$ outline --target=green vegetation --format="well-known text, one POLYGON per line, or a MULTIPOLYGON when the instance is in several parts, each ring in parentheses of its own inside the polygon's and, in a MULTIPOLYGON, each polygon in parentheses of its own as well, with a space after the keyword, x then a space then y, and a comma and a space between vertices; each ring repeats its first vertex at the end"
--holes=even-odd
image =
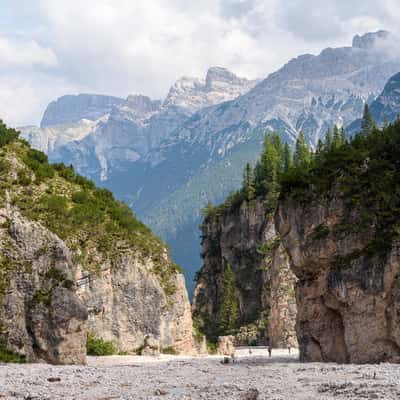
POLYGON ((0 362, 9 363, 23 363, 27 362, 25 356, 16 353, 9 349, 5 342, 4 343, 1 339, 0 342, 0 362))
MULTIPOLYGON (((81 250, 75 255, 86 269, 93 272, 99 272, 100 265, 107 259, 113 262, 124 252, 138 252, 144 257, 152 261, 155 273, 158 277, 161 285, 168 297, 175 292, 174 275, 182 270, 165 256, 166 245, 151 233, 149 229, 137 219, 131 209, 123 203, 115 200, 110 191, 98 188, 89 180, 75 173, 73 167, 62 164, 49 164, 47 156, 41 152, 31 148, 27 142, 18 138, 18 132, 8 128, 0 120, 0 198, 3 202, 7 191, 13 203, 26 217, 41 223, 64 240, 71 250, 81 250), (16 180, 12 179, 12 167, 16 162, 19 167, 16 180)), ((66 287, 70 284, 65 282, 66 287)))
POLYGON ((164 348, 162 348, 161 351, 162 354, 177 355, 178 353, 174 347, 172 346, 164 348))
POLYGON ((223 298, 222 302, 220 306, 219 312, 220 334, 226 335, 230 335, 236 332, 239 314, 239 305, 236 293, 235 278, 231 267, 228 263, 224 268, 223 281, 224 283, 223 298))
MULTIPOLYGON (((352 255, 351 260, 363 256, 370 257, 376 255, 384 256, 391 247, 393 240, 400 238, 399 223, 400 211, 400 121, 396 121, 393 125, 389 125, 381 130, 374 125, 366 107, 363 125, 364 129, 349 142, 341 142, 341 146, 332 146, 314 154, 309 163, 302 168, 292 168, 281 179, 281 198, 291 197, 304 204, 317 200, 334 191, 340 195, 346 204, 346 209, 349 215, 344 217, 343 221, 352 219, 352 224, 343 223, 335 227, 335 233, 342 235, 358 233, 372 233, 373 237, 368 245, 364 248, 352 255), (349 217, 355 209, 355 216, 349 217)), ((333 265, 337 268, 350 265, 349 256, 345 260, 341 259, 334 260, 333 265)), ((318 239, 329 233, 326 227, 319 227, 313 235, 318 239)))
MULTIPOLYGON (((264 145, 260 159, 256 164, 254 170, 250 163, 247 164, 243 175, 243 184, 241 189, 235 192, 230 193, 224 203, 219 206, 214 206, 209 202, 207 206, 203 209, 203 215, 205 215, 205 222, 211 218, 221 214, 235 210, 245 201, 251 202, 255 197, 263 197, 267 206, 266 212, 272 215, 275 211, 279 194, 279 184, 280 178, 284 172, 290 168, 293 162, 292 156, 288 145, 283 146, 280 137, 276 132, 271 135, 265 135, 264 145)), ((301 162, 303 155, 300 144, 299 153, 296 159, 296 163, 301 162)))
POLYGON ((0 148, 4 147, 4 146, 17 140, 19 135, 17 131, 13 129, 7 128, 7 126, 2 122, 4 121, 0 120, 0 148))
POLYGON ((18 267, 18 265, 14 259, 13 259, 9 256, 4 254, 0 254, 0 304, 2 304, 4 294, 9 285, 10 274, 18 267))
POLYGON ((271 255, 273 251, 274 250, 279 246, 280 242, 280 238, 278 237, 274 237, 274 238, 264 243, 258 250, 259 253, 264 255, 267 256, 271 255))
POLYGON ((362 121, 361 132, 364 136, 367 136, 373 132, 376 127, 368 104, 366 103, 364 107, 363 117, 362 121))
POLYGON ((97 338, 93 333, 88 333, 86 345, 87 353, 88 355, 97 356, 102 356, 113 355, 117 353, 117 349, 114 343, 110 341, 105 341, 101 338, 97 338))
POLYGON ((207 341, 207 350, 209 354, 217 354, 218 348, 218 344, 215 342, 211 342, 207 341))
POLYGON ((311 236, 312 241, 316 241, 324 239, 329 235, 330 231, 328 227, 326 225, 322 224, 315 228, 311 236))

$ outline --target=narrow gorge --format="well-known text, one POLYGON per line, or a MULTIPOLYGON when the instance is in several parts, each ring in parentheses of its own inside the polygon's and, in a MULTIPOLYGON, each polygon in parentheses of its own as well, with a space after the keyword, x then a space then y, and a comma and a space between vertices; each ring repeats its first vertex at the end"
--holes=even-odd
POLYGON ((286 252, 280 243, 274 224, 274 217, 268 213, 268 203, 260 197, 250 201, 245 200, 234 207, 208 213, 202 226, 202 253, 204 264, 197 276, 192 308, 196 328, 206 335, 207 339, 213 343, 219 335, 235 333, 237 345, 270 345, 276 347, 296 347, 297 343, 295 330, 296 308, 294 291, 295 279, 289 267, 289 262, 286 252), (227 293, 227 271, 233 271, 233 293, 227 293), (230 321, 223 321, 225 313, 231 314, 230 321))

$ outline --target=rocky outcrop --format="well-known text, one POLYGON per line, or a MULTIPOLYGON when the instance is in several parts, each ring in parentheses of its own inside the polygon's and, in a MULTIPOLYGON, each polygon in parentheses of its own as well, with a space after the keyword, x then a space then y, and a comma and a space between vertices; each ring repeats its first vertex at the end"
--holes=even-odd
POLYGON ((217 350, 218 354, 223 355, 229 356, 234 355, 235 351, 234 340, 235 342, 235 337, 231 335, 227 336, 220 336, 218 339, 218 348, 217 350))
MULTIPOLYGON (((192 334, 192 323, 190 306, 182 273, 176 272, 169 278, 168 287, 163 287, 159 277, 154 272, 155 266, 152 259, 145 259, 142 255, 129 252, 125 252, 112 260, 108 260, 98 266, 98 273, 91 273, 80 266, 76 274, 76 279, 78 286, 78 294, 88 309, 88 330, 96 336, 115 343, 119 351, 126 352, 135 352, 145 345, 147 336, 151 336, 161 350, 168 348, 174 348, 175 352, 188 354, 194 352, 194 344, 192 334)), ((167 253, 163 262, 168 263, 167 253)))
POLYGON ((390 32, 382 30, 379 31, 367 33, 361 36, 357 35, 353 38, 352 45, 353 48, 365 49, 369 49, 375 47, 373 46, 379 45, 379 42, 387 40, 390 36, 390 32))
POLYGON ((195 353, 190 305, 182 274, 177 272, 170 280, 168 289, 162 286, 159 278, 154 272, 154 262, 150 259, 146 260, 140 254, 122 255, 101 265, 96 273, 84 270, 80 263, 74 262, 74 255, 62 240, 39 224, 28 220, 20 215, 17 210, 0 209, 0 223, 3 227, 0 231, 2 262, 0 287, 2 300, 0 310, 1 336, 11 350, 26 357, 29 362, 43 361, 55 364, 84 364, 86 359, 86 336, 88 332, 99 338, 113 342, 119 352, 135 352, 145 346, 148 336, 152 337, 159 350, 170 349, 177 353, 191 354, 195 353))
MULTIPOLYGON (((147 347, 150 337, 158 351, 189 354, 195 352, 190 305, 182 272, 170 259, 165 245, 137 220, 127 207, 115 201, 110 192, 96 188, 92 182, 74 174, 72 169, 61 165, 53 166, 49 165, 44 154, 29 149, 25 143, 15 140, 0 149, 0 167, 2 171, 0 178, 0 362, 3 352, 11 351, 31 362, 43 361, 55 364, 81 364, 85 362, 87 333, 91 338, 111 341, 118 352, 134 352, 147 347)), ((0 135, 12 137, 15 132, 0 125, 0 135)))
POLYGON ((65 95, 54 101, 49 104, 44 113, 40 126, 44 128, 51 126, 75 123, 83 119, 96 120, 100 118, 111 111, 114 106, 122 104, 124 100, 116 97, 92 94, 81 94, 77 95, 65 95))
POLYGON ((74 266, 70 251, 59 238, 40 225, 24 218, 15 210, 3 207, 0 211, 0 249, 1 255, 0 280, 0 337, 10 350, 25 356, 28 362, 44 361, 55 364, 84 364, 86 359, 86 327, 87 309, 76 293, 76 287, 73 281, 74 266))
POLYGON ((204 326, 203 331, 210 340, 215 340, 220 328, 219 311, 224 298, 224 270, 228 264, 234 273, 236 294, 239 305, 236 341, 243 344, 256 343, 261 344, 272 343, 277 347, 296 344, 294 326, 296 311, 294 296, 294 277, 290 270, 286 254, 280 244, 275 231, 273 217, 266 216, 267 210, 266 203, 258 199, 249 203, 245 201, 236 209, 225 211, 208 216, 203 224, 202 252, 204 263, 198 275, 193 301, 192 309, 196 323, 204 326))
POLYGON ((371 363, 384 361, 400 362, 400 261, 399 243, 395 242, 383 255, 372 248, 373 227, 366 231, 361 230, 361 212, 342 197, 338 191, 333 192, 307 203, 287 199, 280 205, 277 218, 277 226, 283 244, 289 255, 291 267, 298 279, 297 288, 297 299, 298 313, 296 326, 300 350, 300 358, 304 361, 325 361, 361 363, 371 363))
POLYGON ((257 81, 239 77, 225 68, 219 67, 211 67, 207 72, 205 80, 201 79, 186 77, 179 79, 171 88, 163 104, 164 107, 177 107, 185 109, 192 113, 206 107, 232 100, 247 92, 255 86, 257 81))
POLYGON ((288 256, 286 251, 280 243, 273 248, 270 258, 266 260, 270 285, 270 295, 264 301, 264 306, 270 308, 270 315, 268 329, 270 344, 275 348, 298 347, 295 325, 297 310, 295 292, 296 279, 290 268, 288 256))

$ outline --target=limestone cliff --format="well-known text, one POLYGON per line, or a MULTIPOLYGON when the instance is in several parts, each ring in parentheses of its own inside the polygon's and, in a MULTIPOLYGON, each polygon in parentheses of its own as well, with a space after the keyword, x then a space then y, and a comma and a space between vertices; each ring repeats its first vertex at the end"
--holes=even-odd
POLYGON ((220 309, 225 295, 224 278, 224 269, 229 265, 234 274, 235 284, 235 294, 238 300, 238 320, 236 324, 236 338, 239 343, 253 343, 264 344, 270 341, 277 347, 296 344, 294 325, 296 310, 294 295, 294 277, 289 268, 287 256, 276 235, 273 217, 266 216, 266 203, 259 199, 250 202, 244 201, 238 207, 209 214, 203 224, 202 256, 205 262, 198 275, 192 308, 196 323, 210 340, 215 340, 216 336, 222 333, 220 325, 220 309))
POLYGON ((16 132, 0 124, 0 351, 12 352, 31 361, 44 361, 52 363, 84 363, 86 356, 86 337, 88 332, 96 337, 114 342, 118 352, 133 352, 143 348, 145 341, 153 343, 162 350, 190 353, 194 351, 191 312, 182 272, 169 258, 165 245, 140 223, 126 206, 114 200, 110 192, 95 187, 93 183, 74 173, 73 169, 60 164, 49 165, 45 154, 29 148, 25 142, 18 140, 16 132))
POLYGON ((300 358, 305 361, 318 361, 364 363, 389 362, 400 362, 400 193, 399 189, 400 175, 400 121, 381 130, 375 128, 358 135, 352 140, 339 147, 328 149, 318 154, 311 168, 303 165, 286 176, 283 184, 277 216, 277 227, 284 247, 289 255, 291 268, 297 277, 297 332, 300 349, 300 358))
MULTIPOLYGON (((172 348, 179 353, 193 353, 193 347, 191 311, 182 273, 174 272, 168 283, 169 287, 163 287, 158 276, 153 272, 157 267, 151 258, 132 252, 125 252, 118 255, 113 259, 106 259, 98 267, 98 272, 92 273, 79 266, 75 276, 78 287, 78 295, 87 307, 89 316, 87 327, 94 335, 115 343, 121 352, 134 352, 143 347, 147 335, 153 337, 161 349, 172 348)), ((170 261, 165 253, 163 262, 167 265, 170 261)))
POLYGON ((6 340, 7 347, 16 353, 25 356, 28 362, 45 361, 50 363, 81 364, 86 360, 86 325, 87 313, 86 308, 76 295, 73 280, 74 267, 70 251, 60 239, 41 225, 23 218, 17 210, 10 207, 0 208, 0 250, 1 254, 0 311, 0 335, 3 345, 6 340))
POLYGON ((333 196, 306 206, 292 201, 283 202, 279 209, 278 224, 282 241, 290 256, 292 269, 298 278, 297 291, 297 302, 298 306, 297 329, 301 361, 328 361, 361 363, 387 361, 400 362, 400 256, 399 247, 396 243, 382 259, 379 255, 369 256, 361 252, 371 241, 372 233, 363 235, 356 233, 345 235, 345 226, 357 227, 360 223, 360 213, 354 210, 350 211, 340 196, 333 196))

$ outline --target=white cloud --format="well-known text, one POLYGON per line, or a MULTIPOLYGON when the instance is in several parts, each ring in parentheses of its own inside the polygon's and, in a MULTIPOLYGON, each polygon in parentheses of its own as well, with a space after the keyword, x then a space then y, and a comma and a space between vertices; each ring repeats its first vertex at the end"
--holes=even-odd
POLYGON ((46 104, 55 97, 68 92, 95 92, 123 96, 138 92, 159 98, 165 95, 170 85, 182 75, 202 76, 210 65, 225 66, 242 75, 252 77, 264 77, 291 58, 305 52, 316 52, 329 45, 348 45, 355 33, 384 28, 396 30, 400 7, 398 0, 365 0, 361 1, 335 0, 293 0, 286 2, 275 0, 204 0, 200 2, 189 2, 184 0, 38 0, 3 0, 6 10, 0 17, 0 114, 11 124, 37 123, 46 104))
POLYGON ((57 66, 57 57, 51 49, 42 47, 36 42, 32 40, 27 41, 13 40, 12 39, 0 36, 0 68, 5 69, 10 67, 14 68, 19 67, 26 68, 30 68, 34 66, 46 68, 55 67, 57 66))

